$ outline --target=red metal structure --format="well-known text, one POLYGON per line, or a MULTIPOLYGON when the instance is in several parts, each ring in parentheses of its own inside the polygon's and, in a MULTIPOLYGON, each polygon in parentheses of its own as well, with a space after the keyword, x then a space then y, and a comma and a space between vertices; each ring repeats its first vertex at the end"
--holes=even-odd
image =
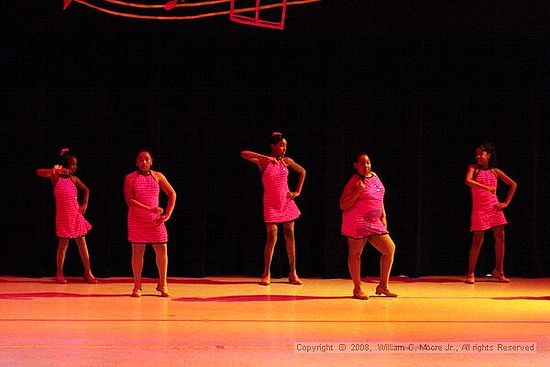
POLYGON ((247 7, 243 7, 243 0, 239 0, 238 9, 235 5, 236 0, 230 0, 230 20, 240 23, 261 27, 277 29, 284 29, 287 6, 287 0, 277 0, 273 1, 259 0, 252 0, 249 2, 247 7))

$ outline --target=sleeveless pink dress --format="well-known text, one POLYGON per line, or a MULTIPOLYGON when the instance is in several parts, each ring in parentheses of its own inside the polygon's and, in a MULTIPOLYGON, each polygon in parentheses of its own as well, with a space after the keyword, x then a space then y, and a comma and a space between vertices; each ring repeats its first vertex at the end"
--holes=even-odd
POLYGON ((380 179, 376 176, 364 179, 365 189, 359 196, 353 206, 343 211, 342 222, 342 235, 356 239, 362 239, 377 235, 387 234, 389 232, 380 219, 383 207, 383 201, 385 189, 380 179))
POLYGON ((268 163, 262 175, 262 181, 264 190, 263 197, 264 223, 280 223, 291 222, 298 218, 301 214, 294 200, 288 197, 289 190, 288 183, 288 167, 284 161, 280 160, 276 164, 268 163))
MULTIPOLYGON (((471 187, 472 204, 471 221, 471 231, 483 231, 498 226, 508 224, 502 210, 494 207, 498 202, 497 195, 481 188, 471 187)), ((498 180, 494 172, 490 169, 486 170, 479 170, 474 180, 484 185, 489 186, 497 187, 498 180)))
MULTIPOLYGON (((128 240, 132 243, 165 243, 169 240, 165 224, 156 222, 159 217, 156 213, 131 205, 128 211, 128 240)), ((131 197, 140 202, 150 207, 159 207, 159 199, 160 187, 157 181, 153 175, 142 175, 135 172, 128 177, 132 180, 131 187, 131 197)))
POLYGON ((92 227, 83 216, 79 209, 78 196, 78 192, 77 188, 70 177, 58 177, 54 187, 54 195, 56 206, 56 237, 63 238, 73 239, 85 236, 92 227))

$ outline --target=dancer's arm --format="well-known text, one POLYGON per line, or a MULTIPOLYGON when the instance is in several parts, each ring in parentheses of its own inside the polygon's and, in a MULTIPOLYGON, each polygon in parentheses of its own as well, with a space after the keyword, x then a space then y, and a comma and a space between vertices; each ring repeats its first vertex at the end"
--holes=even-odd
POLYGON ((503 181, 507 186, 508 184, 508 191, 507 196, 504 202, 500 203, 499 204, 500 208, 502 209, 507 207, 510 203, 515 194, 517 187, 517 183, 502 171, 502 170, 495 168, 493 170, 498 178, 503 181))
POLYGON ((491 192, 494 193, 496 192, 496 188, 491 186, 487 186, 480 183, 474 180, 474 173, 476 170, 476 166, 472 164, 468 168, 466 172, 465 179, 465 183, 466 185, 471 187, 483 189, 491 192))
POLYGON ((356 175, 355 175, 350 178, 343 191, 339 201, 340 207, 343 210, 350 209, 348 208, 352 207, 359 196, 365 188, 365 186, 361 179, 356 175))
POLYGON ((78 189, 82 191, 83 195, 82 198, 82 202, 79 206, 81 213, 84 214, 86 212, 89 200, 89 190, 87 186, 77 177, 73 175, 71 178, 73 182, 78 189))
POLYGON ((170 218, 175 206, 177 196, 175 191, 171 185, 163 174, 159 172, 154 172, 157 178, 160 186, 162 190, 167 196, 168 200, 166 209, 164 213, 159 220, 163 222, 168 220, 170 218))
POLYGON ((306 170, 292 159, 288 157, 283 158, 283 159, 286 165, 296 171, 299 175, 297 184, 296 188, 294 192, 290 192, 289 195, 292 199, 293 198, 300 195, 305 180, 306 174, 306 170))

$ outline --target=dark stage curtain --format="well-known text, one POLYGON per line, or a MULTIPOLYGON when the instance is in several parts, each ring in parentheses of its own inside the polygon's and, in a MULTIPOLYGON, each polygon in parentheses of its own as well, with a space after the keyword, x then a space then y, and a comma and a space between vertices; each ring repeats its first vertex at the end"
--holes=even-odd
MULTIPOLYGON (((178 193, 177 207, 169 223, 169 276, 260 275, 263 266, 264 226, 262 219, 260 174, 255 166, 239 157, 241 149, 268 153, 268 138, 272 131, 282 131, 288 138, 288 155, 306 168, 307 176, 302 194, 297 200, 303 216, 295 223, 299 274, 309 277, 347 277, 347 243, 339 233, 340 215, 337 198, 352 173, 352 162, 359 151, 370 153, 374 169, 385 183, 389 229, 398 249, 392 274, 409 276, 465 274, 471 237, 469 232, 470 194, 462 180, 478 141, 489 139, 497 145, 500 168, 519 183, 517 195, 505 213, 510 223, 506 230, 506 275, 533 277, 549 276, 549 141, 549 51, 545 37, 536 35, 542 20, 519 22, 508 9, 496 15, 482 7, 473 20, 464 9, 439 7, 428 14, 378 5, 344 6, 324 3, 291 8, 286 31, 256 29, 219 19, 196 22, 145 22, 106 16, 75 5, 66 12, 45 4, 24 8, 26 23, 21 20, 3 34, 5 87, 2 94, 5 161, 1 191, 4 227, 0 274, 51 276, 55 271, 54 207, 51 184, 35 175, 36 168, 53 166, 59 149, 69 146, 79 157, 78 175, 92 190, 87 217, 94 227, 87 237, 94 271, 99 276, 130 276, 130 246, 126 239, 126 211, 122 191, 123 176, 134 169, 134 155, 139 148, 152 148, 156 168, 165 174, 178 193), (505 25, 516 24, 516 34, 505 25)), ((492 236, 488 232, 478 266, 478 274, 489 273, 494 265, 492 236)), ((272 265, 273 276, 285 276, 288 269, 282 233, 272 265)), ((378 276, 378 253, 369 246, 364 253, 363 275, 378 276)), ((67 273, 77 275, 82 271, 75 245, 70 246, 66 265, 67 273)), ((149 249, 144 275, 155 274, 153 256, 149 249)), ((525 21, 532 14, 527 10, 514 15, 525 21)))

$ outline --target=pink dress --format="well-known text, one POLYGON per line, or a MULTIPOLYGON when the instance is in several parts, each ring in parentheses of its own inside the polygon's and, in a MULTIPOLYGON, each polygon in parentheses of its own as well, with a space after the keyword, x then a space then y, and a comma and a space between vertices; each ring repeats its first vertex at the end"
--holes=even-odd
POLYGON ((56 237, 63 238, 73 239, 85 236, 92 227, 83 216, 79 209, 78 196, 78 192, 77 188, 70 177, 61 177, 60 175, 55 183, 54 190, 54 195, 56 206, 56 237))
MULTIPOLYGON (((132 243, 166 243, 168 239, 167 231, 164 222, 158 223, 159 215, 151 211, 131 205, 128 211, 128 240, 132 243)), ((144 205, 151 207, 159 207, 159 199, 160 187, 157 181, 153 175, 144 175, 134 172, 127 177, 131 180, 131 197, 144 205)))
POLYGON ((385 192, 385 188, 380 180, 376 175, 363 180, 365 187, 364 191, 358 197, 353 206, 343 211, 342 232, 344 236, 356 239, 362 239, 377 235, 388 234, 387 229, 382 222, 380 218, 382 214, 383 204, 383 200, 385 192))
MULTIPOLYGON (((472 202, 471 223, 471 231, 483 231, 498 226, 507 224, 503 211, 495 207, 498 203, 498 199, 496 193, 492 193, 484 189, 473 187, 471 187, 472 202)), ((497 187, 498 180, 493 170, 489 169, 490 170, 479 170, 474 179, 475 181, 487 186, 497 187)))
POLYGON ((291 222, 298 218, 301 214, 294 200, 288 197, 289 190, 288 183, 288 167, 284 161, 280 160, 276 164, 268 163, 262 175, 262 180, 264 191, 263 197, 264 223, 280 223, 291 222))

